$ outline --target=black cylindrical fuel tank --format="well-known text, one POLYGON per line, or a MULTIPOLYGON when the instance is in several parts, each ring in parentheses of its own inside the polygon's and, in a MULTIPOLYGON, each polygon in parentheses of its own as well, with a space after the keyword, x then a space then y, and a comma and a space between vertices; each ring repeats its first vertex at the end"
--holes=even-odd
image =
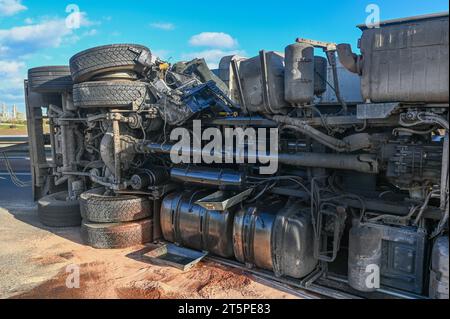
POLYGON ((160 217, 161 227, 164 239, 193 249, 206 251, 226 258, 233 257, 232 232, 234 215, 232 211, 218 212, 220 211, 209 211, 202 207, 195 204, 196 201, 210 194, 204 191, 186 191, 172 193, 166 196, 163 201, 161 206, 160 217))
POLYGON ((308 209, 296 203, 287 205, 282 201, 268 201, 255 206, 243 208, 236 213, 234 221, 233 234, 233 241, 235 257, 238 261, 265 269, 274 271, 277 276, 287 276, 295 278, 303 278, 314 270, 318 262, 313 255, 313 231, 308 209))

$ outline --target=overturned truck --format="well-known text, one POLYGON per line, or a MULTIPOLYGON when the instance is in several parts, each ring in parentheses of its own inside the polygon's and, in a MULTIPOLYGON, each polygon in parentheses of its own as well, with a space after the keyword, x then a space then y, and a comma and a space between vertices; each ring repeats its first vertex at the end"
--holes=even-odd
POLYGON ((68 66, 30 68, 25 87, 34 193, 41 222, 49 227, 80 226, 86 244, 102 249, 124 247, 148 242, 163 241, 206 252, 217 260, 296 287, 333 297, 396 298, 448 298, 448 227, 449 83, 448 12, 382 22, 379 28, 361 27, 360 54, 353 53, 350 44, 337 44, 299 38, 282 52, 262 51, 255 57, 226 56, 220 62, 219 70, 210 70, 203 59, 170 64, 155 57, 147 47, 131 44, 108 45, 85 50, 72 57, 68 66))

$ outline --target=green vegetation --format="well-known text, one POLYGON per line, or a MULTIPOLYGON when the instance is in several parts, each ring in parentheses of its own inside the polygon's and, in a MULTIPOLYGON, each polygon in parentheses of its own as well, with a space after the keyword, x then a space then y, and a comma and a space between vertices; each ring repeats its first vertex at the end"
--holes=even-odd
POLYGON ((27 130, 26 121, 16 121, 16 123, 1 123, 0 126, 0 135, 27 135, 27 130))

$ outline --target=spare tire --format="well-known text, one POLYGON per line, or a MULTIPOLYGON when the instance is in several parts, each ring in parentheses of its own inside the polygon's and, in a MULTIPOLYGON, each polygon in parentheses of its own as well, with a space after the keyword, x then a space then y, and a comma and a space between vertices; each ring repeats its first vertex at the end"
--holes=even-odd
POLYGON ((139 220, 152 216, 152 211, 150 201, 146 198, 130 195, 108 196, 102 195, 106 190, 102 187, 100 188, 96 188, 83 193, 80 197, 80 203, 81 215, 84 220, 95 223, 108 223, 127 222, 139 220))
POLYGON ((28 84, 31 91, 39 93, 57 93, 69 91, 73 91, 72 90, 73 83, 69 67, 67 66, 45 66, 41 67, 33 68, 28 70, 28 84))
POLYGON ((138 108, 142 105, 147 98, 148 94, 148 88, 147 84, 143 82, 123 81, 101 81, 97 82, 87 82, 73 85, 73 96, 74 106, 82 108, 97 108, 101 107, 106 108, 118 108, 134 106, 138 108))
POLYGON ((131 247, 149 242, 152 238, 152 219, 145 219, 137 222, 119 223, 110 223, 104 224, 90 223, 87 221, 83 221, 81 229, 81 234, 84 242, 89 246, 100 249, 111 249, 131 247))
POLYGON ((67 200, 67 191, 64 191, 46 196, 38 200, 38 216, 41 223, 47 226, 54 227, 73 227, 81 225, 81 219, 79 201, 75 201, 67 200))
POLYGON ((114 45, 108 45, 92 48, 81 52, 77 54, 70 59, 70 68, 73 80, 76 83, 90 80, 95 76, 107 72, 114 72, 133 71, 139 74, 143 72, 145 68, 151 65, 151 51, 144 46, 132 44, 116 44, 114 45))

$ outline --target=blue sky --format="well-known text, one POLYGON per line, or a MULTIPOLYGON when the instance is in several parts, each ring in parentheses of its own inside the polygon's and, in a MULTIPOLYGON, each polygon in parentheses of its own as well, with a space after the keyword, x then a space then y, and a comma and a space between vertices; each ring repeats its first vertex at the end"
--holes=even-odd
POLYGON ((137 43, 146 45, 157 55, 172 62, 199 56, 205 57, 211 66, 216 65, 220 57, 228 54, 255 55, 261 49, 281 51, 297 37, 308 38, 339 43, 348 41, 355 47, 361 32, 354 26, 364 22, 367 16, 366 7, 371 3, 379 5, 381 20, 444 11, 448 11, 448 0, 396 0, 378 0, 304 1, 300 0, 268 1, 181 1, 175 0, 157 1, 149 0, 145 1, 77 0, 66 1, 34 0, 0 0, 0 103, 16 104, 23 110, 22 82, 28 68, 43 65, 54 65, 67 64, 70 57, 77 52, 86 48, 109 43, 137 43), (78 29, 66 28, 67 5, 75 4, 80 10, 81 22, 78 29))

